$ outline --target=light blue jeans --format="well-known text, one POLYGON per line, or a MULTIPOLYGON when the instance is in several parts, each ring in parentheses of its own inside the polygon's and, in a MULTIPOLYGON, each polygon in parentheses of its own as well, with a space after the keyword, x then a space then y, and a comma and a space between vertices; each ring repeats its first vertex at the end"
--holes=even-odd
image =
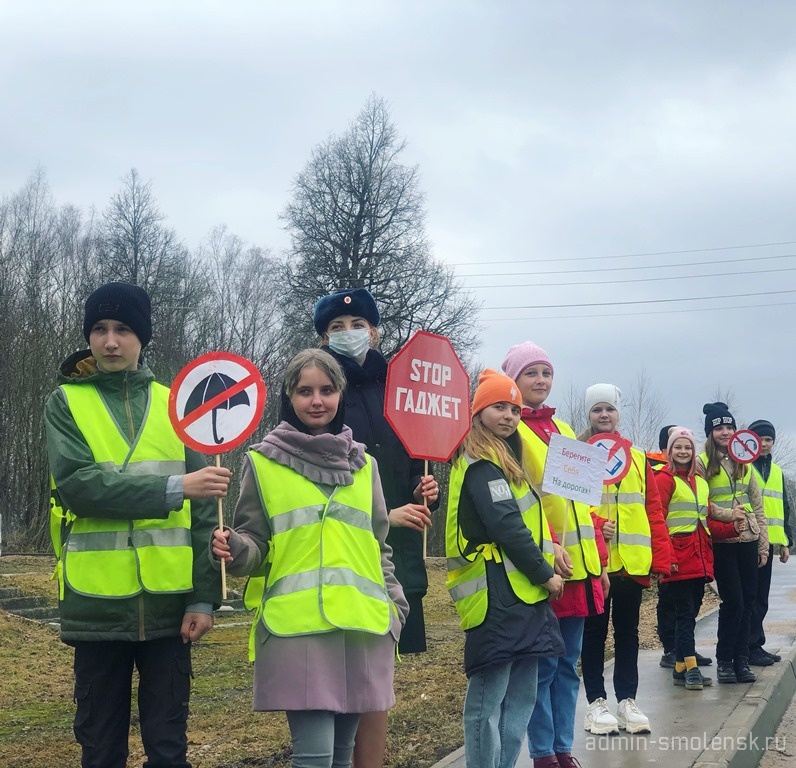
POLYGON ((564 617, 559 619, 559 625, 566 649, 564 657, 543 657, 539 659, 535 705, 527 730, 530 757, 535 759, 559 753, 571 753, 574 737, 575 715, 580 683, 576 665, 581 652, 585 617, 564 617))
POLYGON ((292 768, 350 768, 354 745, 354 740, 360 717, 360 713, 342 714, 320 710, 286 711, 293 744, 292 768))
POLYGON ((534 708, 538 662, 537 657, 524 657, 513 662, 489 666, 471 675, 468 681, 463 713, 465 758, 467 768, 513 768, 518 758, 531 714, 534 708))

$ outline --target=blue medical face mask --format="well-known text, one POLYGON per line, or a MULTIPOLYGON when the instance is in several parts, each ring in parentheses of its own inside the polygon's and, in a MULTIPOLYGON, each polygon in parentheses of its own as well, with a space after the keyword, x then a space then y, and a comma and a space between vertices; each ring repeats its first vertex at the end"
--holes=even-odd
POLYGON ((351 358, 360 358, 366 354, 370 345, 370 336, 369 329, 363 328, 346 331, 332 332, 329 336, 329 346, 333 351, 351 358))

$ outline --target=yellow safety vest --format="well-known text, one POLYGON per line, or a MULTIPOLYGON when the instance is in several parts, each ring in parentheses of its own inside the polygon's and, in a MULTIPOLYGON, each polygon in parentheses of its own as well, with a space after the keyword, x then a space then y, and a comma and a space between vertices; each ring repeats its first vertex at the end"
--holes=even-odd
POLYGON ((763 499, 764 509, 768 530, 769 543, 787 546, 788 540, 784 528, 784 478, 780 467, 772 461, 768 480, 764 481, 760 472, 752 465, 763 499))
POLYGON ((638 449, 632 446, 631 451, 632 465, 628 473, 619 483, 604 486, 601 505, 596 511, 600 516, 617 522, 616 535, 608 542, 609 560, 607 569, 610 574, 624 569, 629 575, 644 576, 649 575, 652 564, 651 531, 646 511, 646 455, 638 449))
POLYGON ((258 616, 273 635, 292 636, 331 632, 339 629, 356 630, 384 636, 389 631, 392 615, 396 610, 387 592, 382 568, 380 547, 372 529, 372 461, 368 455, 366 466, 354 474, 354 483, 349 486, 336 486, 328 497, 313 483, 294 471, 254 451, 249 451, 259 491, 272 531, 268 556, 269 567, 258 616))
MULTIPOLYGON (((721 462, 719 473, 710 478, 706 477, 710 490, 710 500, 725 509, 730 509, 737 504, 742 506, 748 515, 754 513, 748 494, 748 486, 752 471, 748 465, 744 467, 744 474, 740 480, 734 481, 729 474, 721 462)), ((699 455, 705 470, 707 470, 708 458, 705 452, 699 455)))
MULTIPOLYGON (((126 598, 142 593, 179 593, 192 591, 193 552, 190 533, 191 519, 190 501, 186 500, 180 510, 173 511, 164 519, 121 520, 98 517, 75 516, 58 508, 56 502, 52 501, 51 533, 59 562, 58 577, 76 593, 103 598, 126 598), (61 521, 66 514, 69 521, 65 542, 60 542, 61 521)), ((168 389, 152 381, 149 388, 145 417, 132 443, 122 434, 95 387, 87 384, 65 384, 61 386, 76 424, 92 452, 96 464, 102 471, 141 475, 185 475, 185 448, 173 430, 168 417, 168 389)))
POLYGON ((679 476, 674 475, 674 491, 669 502, 666 520, 668 530, 671 535, 695 532, 700 522, 709 536, 710 534, 707 521, 709 498, 709 485, 700 475, 695 475, 696 493, 689 484, 679 476))
MULTIPOLYGON (((461 618, 460 627, 465 630, 479 626, 485 620, 488 606, 488 596, 486 570, 486 559, 503 563, 512 589, 516 596, 527 604, 534 604, 547 598, 549 592, 541 586, 532 584, 526 576, 518 570, 499 546, 493 543, 478 546, 475 552, 468 553, 468 543, 458 524, 458 511, 464 477, 468 466, 476 460, 464 455, 456 460, 451 471, 449 483, 446 528, 446 549, 448 576, 446 585, 453 599, 455 607, 461 618)), ((554 561, 554 551, 540 503, 536 495, 527 484, 515 485, 506 483, 517 503, 525 523, 547 562, 552 566, 554 561)))
MULTIPOLYGON (((540 497, 543 510, 548 521, 559 538, 564 544, 573 565, 572 580, 582 580, 589 576, 599 576, 602 570, 589 506, 583 503, 573 501, 557 495, 546 494, 540 497)), ((521 421, 518 428, 518 432, 523 442, 523 459, 533 484, 537 489, 541 487, 548 450, 548 445, 529 427, 521 421)), ((566 423, 554 419, 553 421, 559 433, 567 437, 575 438, 575 434, 566 423)))

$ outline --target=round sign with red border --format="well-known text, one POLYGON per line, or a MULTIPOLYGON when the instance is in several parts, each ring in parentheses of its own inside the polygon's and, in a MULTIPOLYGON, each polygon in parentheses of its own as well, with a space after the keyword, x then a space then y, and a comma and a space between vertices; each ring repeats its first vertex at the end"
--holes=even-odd
POLYGON ((608 452, 606 461, 605 474, 603 485, 611 485, 619 482, 628 474, 632 461, 631 451, 632 443, 628 440, 615 433, 597 433, 586 441, 590 444, 597 445, 605 448, 608 452))
POLYGON ((740 463, 745 464, 751 463, 758 458, 760 454, 761 442, 759 436, 749 429, 742 429, 736 431, 729 440, 728 451, 731 457, 740 463))
POLYGON ((170 389, 169 400, 169 417, 177 435, 190 448, 205 454, 217 454, 227 452, 243 444, 255 430, 262 417, 266 399, 266 386, 258 369, 252 362, 234 353, 217 351, 204 354, 190 362, 180 371, 170 389))

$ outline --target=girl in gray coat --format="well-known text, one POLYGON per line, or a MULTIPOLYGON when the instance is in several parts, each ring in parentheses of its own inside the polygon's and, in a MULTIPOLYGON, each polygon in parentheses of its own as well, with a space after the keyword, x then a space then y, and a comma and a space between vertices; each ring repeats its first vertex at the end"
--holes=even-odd
POLYGON ((299 353, 288 365, 283 390, 279 425, 246 454, 233 529, 215 530, 211 549, 216 558, 223 558, 231 575, 259 574, 265 562, 264 593, 254 623, 254 710, 286 710, 293 743, 293 768, 340 768, 349 766, 360 713, 385 710, 394 704, 393 680, 395 647, 409 608, 395 575, 386 539, 389 524, 377 466, 343 423, 341 396, 346 380, 339 364, 327 353, 312 348, 299 353))

